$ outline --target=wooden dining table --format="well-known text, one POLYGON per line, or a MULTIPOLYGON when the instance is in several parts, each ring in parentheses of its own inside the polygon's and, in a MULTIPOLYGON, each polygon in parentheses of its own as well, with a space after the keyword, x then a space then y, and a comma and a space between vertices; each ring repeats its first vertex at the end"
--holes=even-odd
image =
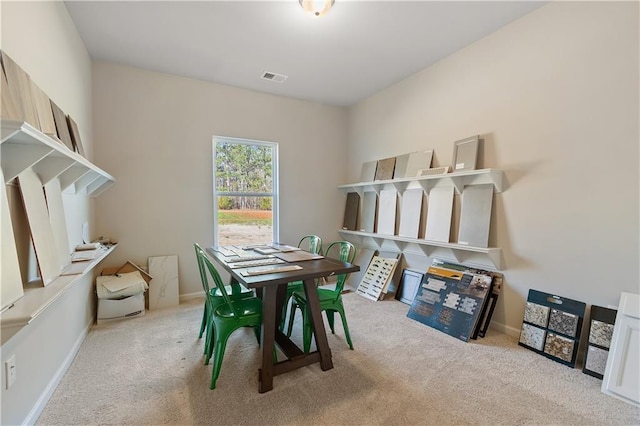
POLYGON ((317 279, 359 271, 359 266, 326 257, 289 263, 285 265, 298 265, 301 269, 290 271, 244 276, 249 268, 234 268, 230 266, 236 259, 223 255, 221 251, 209 247, 206 252, 230 274, 232 280, 240 283, 246 287, 255 290, 262 299, 262 312, 263 318, 261 340, 261 367, 258 373, 260 394, 273 389, 273 377, 315 363, 320 363, 321 370, 326 371, 333 368, 332 354, 329 346, 323 321, 316 286, 317 279), (282 319, 287 283, 303 280, 305 293, 310 311, 314 336, 317 350, 306 353, 279 329, 282 319), (276 343, 287 359, 283 360, 274 359, 274 351, 276 343))

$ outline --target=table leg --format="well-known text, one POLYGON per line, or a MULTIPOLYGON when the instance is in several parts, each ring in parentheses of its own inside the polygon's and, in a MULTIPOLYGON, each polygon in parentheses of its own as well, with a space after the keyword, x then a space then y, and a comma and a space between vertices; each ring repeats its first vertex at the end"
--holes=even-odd
POLYGON ((315 340, 317 349, 320 354, 320 359, 321 369, 325 371, 333 368, 332 357, 327 338, 322 317, 317 289, 315 284, 315 280, 311 279, 312 280, 305 280, 304 283, 305 293, 311 315, 315 340))
POLYGON ((262 359, 262 365, 259 374, 259 392, 263 393, 273 389, 273 373, 274 368, 273 361, 273 354, 275 342, 276 316, 277 311, 276 307, 277 291, 277 286, 266 286, 262 291, 263 310, 262 314, 263 318, 261 339, 262 359))

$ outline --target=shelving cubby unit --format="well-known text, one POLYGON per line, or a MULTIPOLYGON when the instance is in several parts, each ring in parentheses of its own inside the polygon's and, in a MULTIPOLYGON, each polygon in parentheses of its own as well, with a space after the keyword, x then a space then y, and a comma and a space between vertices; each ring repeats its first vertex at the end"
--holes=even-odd
MULTIPOLYGON (((429 257, 436 257, 448 259, 474 267, 486 268, 498 270, 502 270, 502 248, 490 247, 476 247, 463 244, 428 240, 417 238, 410 238, 394 235, 339 229, 338 232, 344 237, 360 244, 373 243, 376 247, 382 248, 386 241, 393 244, 398 251, 423 254, 429 257)), ((408 178, 353 183, 338 186, 345 194, 349 192, 356 192, 362 197, 365 192, 374 191, 379 195, 382 189, 394 189, 400 194, 410 188, 422 188, 427 195, 432 188, 439 187, 454 187, 456 193, 461 194, 465 186, 472 185, 493 184, 495 194, 505 191, 504 171, 495 169, 476 170, 408 178)))

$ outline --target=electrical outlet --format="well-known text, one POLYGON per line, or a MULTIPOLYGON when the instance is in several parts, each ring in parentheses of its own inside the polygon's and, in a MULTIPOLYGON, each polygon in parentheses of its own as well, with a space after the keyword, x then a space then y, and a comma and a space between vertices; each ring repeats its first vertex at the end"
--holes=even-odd
POLYGON ((16 379, 16 364, 15 355, 12 355, 5 363, 6 389, 9 389, 14 383, 16 379))

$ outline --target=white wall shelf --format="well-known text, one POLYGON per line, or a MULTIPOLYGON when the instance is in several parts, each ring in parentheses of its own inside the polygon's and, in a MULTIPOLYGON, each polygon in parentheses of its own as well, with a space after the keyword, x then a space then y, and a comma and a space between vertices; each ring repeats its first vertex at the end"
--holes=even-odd
POLYGON ((0 315, 0 324, 2 331, 2 344, 16 332, 9 332, 13 329, 18 329, 30 323, 49 306, 50 306, 85 275, 93 271, 98 265, 103 260, 114 251, 117 246, 116 244, 108 248, 102 249, 102 253, 93 260, 89 262, 81 273, 73 275, 61 275, 45 287, 41 282, 37 281, 30 282, 24 286, 24 295, 14 303, 0 315))
POLYGON ((428 193, 431 188, 438 186, 453 186, 457 193, 461 193, 464 187, 468 185, 489 184, 493 184, 496 193, 500 193, 505 189, 503 176, 504 174, 502 170, 488 169, 476 170, 426 176, 385 180, 381 180, 370 182, 363 182, 340 185, 337 187, 345 192, 358 192, 361 197, 364 192, 374 191, 379 194, 380 190, 387 188, 394 188, 400 193, 411 186, 419 185, 428 193))
MULTIPOLYGON (((338 231, 344 238, 349 239, 359 244, 372 245, 381 249, 384 244, 393 244, 395 249, 402 252, 423 254, 429 257, 435 257, 449 260, 474 267, 494 269, 498 270, 502 269, 502 252, 500 248, 470 246, 462 244, 403 237, 399 236, 340 229, 338 231)), ((472 185, 492 184, 495 193, 500 193, 507 188, 503 171, 494 169, 482 169, 435 175, 345 184, 337 187, 344 192, 356 192, 362 197, 365 192, 376 192, 379 196, 382 189, 394 189, 400 194, 410 188, 422 188, 428 195, 432 188, 453 187, 456 193, 461 194, 465 186, 472 185)))
POLYGON ((343 237, 361 244, 372 242, 380 249, 385 241, 393 242, 397 250, 403 252, 412 252, 427 255, 425 256, 440 258, 450 260, 470 266, 475 267, 499 270, 502 268, 502 250, 499 248, 493 248, 475 247, 454 243, 450 243, 420 239, 416 239, 398 236, 347 230, 337 230, 343 237))
POLYGON ((43 185, 57 176, 60 180, 62 189, 78 193, 86 189, 89 196, 95 197, 115 182, 115 178, 99 168, 77 153, 72 151, 62 143, 43 133, 25 122, 2 119, 0 146, 0 158, 6 184, 28 168, 32 168, 39 176, 42 181, 43 185))

